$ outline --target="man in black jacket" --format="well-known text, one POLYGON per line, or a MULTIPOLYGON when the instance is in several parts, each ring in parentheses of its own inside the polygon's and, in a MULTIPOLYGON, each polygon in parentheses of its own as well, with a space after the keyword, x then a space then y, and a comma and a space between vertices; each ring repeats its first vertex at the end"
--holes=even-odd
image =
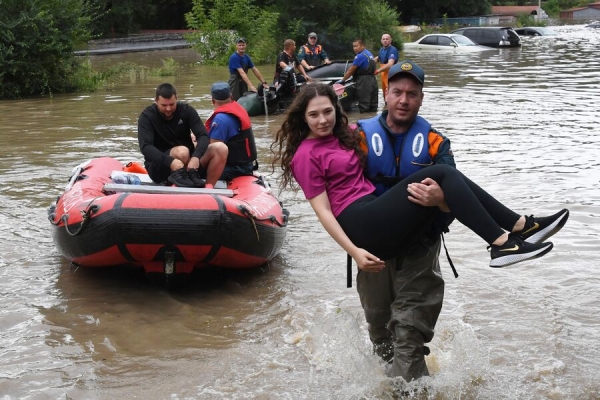
POLYGON ((209 139, 204 126, 197 112, 192 106, 178 101, 176 90, 170 83, 164 83, 156 87, 155 102, 144 110, 138 118, 138 138, 140 149, 145 159, 145 166, 151 179, 157 183, 169 182, 177 186, 190 187, 202 187, 215 184, 224 167, 227 156, 227 146, 223 143, 215 143, 209 144, 209 139))

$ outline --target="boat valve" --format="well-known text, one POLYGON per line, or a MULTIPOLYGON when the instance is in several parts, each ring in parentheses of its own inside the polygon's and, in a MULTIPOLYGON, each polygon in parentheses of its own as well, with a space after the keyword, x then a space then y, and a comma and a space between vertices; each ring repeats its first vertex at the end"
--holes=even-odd
POLYGON ((165 274, 168 275, 172 275, 175 271, 175 252, 170 252, 166 251, 164 256, 165 262, 165 274))

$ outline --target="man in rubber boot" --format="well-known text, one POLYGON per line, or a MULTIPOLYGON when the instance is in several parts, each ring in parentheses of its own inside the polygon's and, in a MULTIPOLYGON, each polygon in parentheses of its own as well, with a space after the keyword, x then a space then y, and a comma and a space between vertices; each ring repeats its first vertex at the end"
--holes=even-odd
POLYGON ((353 41, 353 50, 356 55, 351 65, 349 66, 342 79, 336 82, 342 84, 352 77, 356 85, 356 91, 358 98, 358 104, 359 112, 364 113, 377 111, 378 105, 378 85, 375 77, 376 63, 372 53, 366 49, 362 39, 357 39, 353 41))
POLYGON ((385 33, 382 35, 381 42, 383 47, 379 51, 379 55, 374 59, 380 63, 380 67, 375 70, 375 75, 380 74, 381 80, 381 86, 384 99, 387 92, 388 84, 388 73, 390 68, 398 62, 399 58, 399 54, 397 48, 392 45, 392 38, 390 34, 385 33))
MULTIPOLYGON (((357 288, 369 328, 369 334, 375 353, 390 363, 389 375, 404 378, 407 382, 428 375, 425 357, 430 350, 424 345, 433 338, 435 325, 442 306, 444 291, 444 283, 439 266, 440 232, 446 231, 451 219, 450 214, 439 211, 437 218, 439 223, 435 227, 415 232, 411 235, 413 242, 406 253, 395 259, 387 260, 385 269, 378 273, 359 271, 357 277, 357 288)), ((358 121, 359 130, 365 138, 364 148, 367 153, 366 175, 376 186, 376 195, 380 195, 402 179, 422 168, 435 164, 447 164, 455 166, 449 140, 432 128, 428 122, 417 115, 424 96, 422 91, 425 77, 422 69, 409 59, 394 65, 389 71, 386 98, 388 110, 372 118, 358 121)), ((435 204, 444 196, 439 186, 435 183, 419 184, 420 193, 413 195, 413 201, 418 204, 428 206, 435 204)))
POLYGON ((247 43, 246 39, 241 37, 236 40, 236 51, 230 57, 228 61, 228 65, 230 76, 228 83, 234 100, 236 101, 248 91, 257 92, 257 88, 252 83, 248 75, 248 71, 251 70, 260 83, 267 90, 269 86, 258 69, 254 64, 250 56, 246 53, 247 47, 247 43))

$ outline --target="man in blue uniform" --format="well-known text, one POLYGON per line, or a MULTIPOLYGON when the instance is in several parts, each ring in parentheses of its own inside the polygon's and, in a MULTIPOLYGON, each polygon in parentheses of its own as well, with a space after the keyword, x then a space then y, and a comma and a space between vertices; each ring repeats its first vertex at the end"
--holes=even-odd
POLYGON ((294 73, 294 69, 298 70, 301 76, 296 76, 295 82, 301 83, 311 81, 311 79, 306 73, 305 69, 300 63, 295 53, 296 47, 295 41, 292 39, 286 39, 284 42, 284 50, 277 56, 274 80, 274 84, 280 83, 280 77, 283 71, 294 73))
POLYGON ((257 152, 249 115, 241 105, 232 99, 228 82, 215 82, 211 88, 211 97, 215 109, 213 113, 207 120, 205 126, 209 136, 211 144, 220 143, 225 143, 228 149, 225 167, 219 179, 223 180, 230 180, 238 176, 247 175, 253 175, 253 171, 257 169, 257 152))
POLYGON ((392 40, 391 35, 386 33, 382 35, 381 42, 383 46, 379 51, 379 53, 375 60, 380 63, 380 67, 375 71, 375 75, 380 74, 381 80, 382 92, 384 97, 386 96, 388 85, 388 71, 394 64, 398 62, 399 57, 398 50, 392 44, 392 40))
POLYGON ((247 42, 245 38, 238 38, 236 41, 236 52, 231 55, 228 63, 230 74, 230 78, 228 82, 234 100, 238 100, 241 96, 249 90, 255 92, 257 91, 256 87, 251 82, 247 74, 249 70, 251 70, 264 87, 268 89, 269 86, 262 76, 260 72, 246 52, 247 42))
MULTIPOLYGON (((439 259, 441 230, 446 230, 451 219, 448 214, 439 212, 439 229, 424 230, 412 233, 413 241, 407 252, 400 257, 386 261, 386 268, 380 273, 359 272, 357 278, 357 288, 369 327, 369 334, 376 353, 391 364, 389 375, 403 377, 407 382, 429 374, 424 357, 429 351, 425 344, 431 340, 434 334, 434 328, 442 306, 444 291, 444 282, 440 270, 439 259)), ((455 166, 449 140, 438 132, 424 119, 417 115, 423 100, 424 71, 416 64, 407 60, 393 66, 389 73, 389 86, 386 98, 389 110, 372 118, 358 121, 359 130, 364 137, 367 160, 366 176, 376 185, 376 195, 380 195, 402 179, 422 168, 435 164, 447 164, 455 166)), ((421 191, 416 200, 425 207, 443 199, 443 193, 435 181, 415 185, 421 191)))
POLYGON ((336 83, 343 83, 352 77, 356 84, 356 90, 359 104, 358 107, 361 113, 377 111, 378 105, 378 85, 374 74, 376 68, 376 64, 372 53, 366 49, 362 39, 357 39, 353 41, 353 50, 356 55, 351 66, 348 69, 341 80, 336 83))

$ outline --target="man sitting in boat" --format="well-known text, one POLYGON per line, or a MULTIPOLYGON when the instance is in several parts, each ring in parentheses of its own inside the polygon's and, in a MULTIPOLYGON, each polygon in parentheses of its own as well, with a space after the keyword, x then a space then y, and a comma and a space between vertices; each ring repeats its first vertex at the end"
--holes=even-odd
POLYGON ((178 101, 175 87, 168 83, 163 83, 156 88, 154 104, 147 107, 140 115, 138 121, 138 139, 140 148, 145 160, 145 166, 151 179, 155 182, 162 184, 168 182, 174 185, 184 187, 203 187, 207 184, 214 185, 223 170, 227 156, 227 145, 217 142, 210 144, 208 135, 196 110, 188 104, 178 101))
POLYGON ((296 81, 299 83, 307 82, 312 80, 306 73, 306 72, 296 56, 296 42, 292 39, 286 39, 283 43, 283 50, 277 57, 277 63, 275 66, 275 77, 273 83, 278 87, 280 83, 281 74, 284 70, 294 72, 294 68, 298 69, 302 77, 296 76, 296 81))
POLYGON ((330 64, 331 62, 328 57, 325 51, 320 44, 317 44, 317 35, 314 31, 308 34, 308 41, 305 45, 301 46, 301 49, 298 55, 298 59, 306 71, 311 70, 322 64, 330 64))
POLYGON ((252 175, 254 170, 258 169, 256 145, 248 113, 240 104, 233 100, 228 82, 215 82, 211 88, 212 103, 215 109, 213 113, 207 120, 205 124, 211 144, 225 144, 228 149, 227 159, 220 179, 227 181, 239 176, 252 175))

